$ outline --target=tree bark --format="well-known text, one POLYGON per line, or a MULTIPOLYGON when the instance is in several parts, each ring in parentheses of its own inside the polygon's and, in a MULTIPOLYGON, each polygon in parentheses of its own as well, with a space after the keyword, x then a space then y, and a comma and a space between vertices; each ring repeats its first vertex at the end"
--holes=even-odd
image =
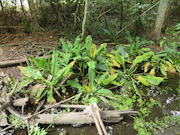
POLYGON ((4 11, 4 7, 2 1, 3 0, 0 0, 0 4, 2 9, 2 13, 4 11))
POLYGON ((84 14, 82 25, 82 40, 84 41, 85 40, 86 32, 86 28, 87 14, 88 4, 88 0, 85 0, 84 14))
POLYGON ((22 13, 23 11, 24 16, 26 16, 26 14, 23 3, 23 0, 20 0, 21 7, 22 13))
POLYGON ((159 39, 161 32, 161 31, 165 17, 165 16, 167 9, 169 0, 161 0, 158 8, 158 12, 156 17, 155 26, 154 24, 154 29, 151 35, 151 39, 155 41, 159 40, 159 39))
POLYGON ((42 31, 43 30, 41 26, 40 26, 38 21, 37 16, 35 5, 33 1, 34 0, 28 0, 29 7, 31 14, 31 27, 32 31, 42 31))

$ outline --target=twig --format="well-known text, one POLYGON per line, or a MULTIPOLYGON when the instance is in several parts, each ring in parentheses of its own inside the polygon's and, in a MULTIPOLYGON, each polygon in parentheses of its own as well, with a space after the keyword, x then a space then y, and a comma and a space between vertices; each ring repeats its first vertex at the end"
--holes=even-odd
POLYGON ((112 10, 114 9, 108 9, 108 10, 104 12, 97 17, 98 19, 105 14, 111 11, 112 10))
POLYGON ((98 131, 99 135, 107 135, 107 132, 101 118, 99 111, 99 109, 96 103, 92 103, 91 105, 90 103, 90 106, 92 114, 96 127, 98 131))
POLYGON ((61 97, 60 92, 59 94, 58 89, 60 89, 60 86, 64 84, 69 78, 72 74, 71 72, 60 84, 58 87, 54 88, 54 90, 59 97, 61 97))
POLYGON ((71 100, 76 97, 76 96, 77 95, 73 96, 65 100, 55 104, 51 105, 48 107, 44 109, 43 109, 40 111, 30 116, 28 116, 16 123, 1 130, 0 129, 0 133, 5 131, 13 127, 18 124, 24 122, 22 121, 26 121, 26 120, 36 116, 41 113, 47 110, 48 109, 49 109, 55 106, 59 105, 68 101, 71 100))

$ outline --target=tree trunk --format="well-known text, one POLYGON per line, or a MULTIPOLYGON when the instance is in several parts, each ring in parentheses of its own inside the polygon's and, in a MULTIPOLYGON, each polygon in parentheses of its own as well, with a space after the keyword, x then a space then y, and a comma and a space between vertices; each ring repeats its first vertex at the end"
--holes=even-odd
POLYGON ((33 1, 34 0, 28 0, 29 7, 31 14, 31 27, 32 31, 42 31, 43 30, 41 26, 40 26, 38 22, 36 10, 35 5, 33 1))
POLYGON ((0 0, 0 4, 2 9, 2 13, 4 11, 4 7, 2 1, 3 0, 0 0))
POLYGON ((23 4, 23 0, 20 0, 21 8, 21 9, 23 12, 24 16, 26 16, 26 14, 23 4))
POLYGON ((151 39, 155 41, 157 41, 159 39, 161 32, 161 31, 165 17, 165 16, 167 9, 169 0, 161 0, 159 5, 158 12, 157 14, 155 23, 153 33, 152 31, 151 39))
POLYGON ((86 27, 87 15, 88 1, 89 0, 85 0, 84 14, 82 25, 82 40, 84 41, 85 40, 86 32, 86 27))

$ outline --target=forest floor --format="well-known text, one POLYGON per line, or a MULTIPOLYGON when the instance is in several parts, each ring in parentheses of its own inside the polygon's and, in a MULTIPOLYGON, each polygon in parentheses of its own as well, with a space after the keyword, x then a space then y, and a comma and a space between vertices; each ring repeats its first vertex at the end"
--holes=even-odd
MULTIPOLYGON (((40 55, 49 50, 53 48, 52 47, 58 44, 58 39, 60 38, 60 34, 52 32, 53 31, 48 31, 46 32, 36 32, 28 34, 23 32, 11 33, 0 33, 0 62, 4 61, 15 60, 23 59, 29 55, 31 55, 35 56, 40 55)), ((12 66, 14 67, 9 67, 0 68, 0 76, 4 74, 4 75, 8 75, 14 78, 14 77, 20 79, 21 74, 19 70, 16 66, 12 66)))

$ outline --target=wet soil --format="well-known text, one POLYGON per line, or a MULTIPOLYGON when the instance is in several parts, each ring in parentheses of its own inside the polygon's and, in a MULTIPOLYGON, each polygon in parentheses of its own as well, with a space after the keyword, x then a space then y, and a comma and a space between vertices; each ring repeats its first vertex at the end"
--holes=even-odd
MULTIPOLYGON (((52 32, 53 31, 48 31, 46 32, 34 32, 29 34, 27 33, 22 32, 12 33, 0 33, 0 61, 18 60, 21 59, 25 58, 29 55, 32 55, 36 56, 41 55, 45 52, 50 50, 53 46, 57 45, 58 41, 59 37, 60 39, 60 34, 52 32)), ((0 68, 0 72, 2 76, 2 74, 11 76, 17 78, 15 79, 19 79, 21 75, 21 74, 19 70, 15 65, 14 67, 10 67, 0 68)))

